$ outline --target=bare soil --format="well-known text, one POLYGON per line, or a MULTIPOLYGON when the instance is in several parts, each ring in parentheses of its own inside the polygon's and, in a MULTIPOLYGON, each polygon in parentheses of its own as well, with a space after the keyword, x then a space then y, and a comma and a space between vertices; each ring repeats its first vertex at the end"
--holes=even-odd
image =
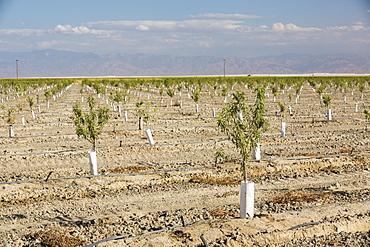
MULTIPOLYGON (((210 98, 204 94, 199 104, 200 112, 195 114, 194 102, 183 92, 181 97, 182 107, 169 105, 169 97, 165 97, 162 104, 158 92, 133 92, 129 101, 121 106, 128 112, 129 122, 114 112, 98 143, 98 166, 99 176, 90 176, 87 152, 91 147, 87 141, 76 136, 72 122, 72 106, 77 103, 85 105, 80 99, 94 94, 87 90, 80 94, 81 85, 76 83, 46 109, 45 102, 40 102, 41 114, 36 111, 36 119, 32 119, 28 111, 23 113, 27 121, 25 127, 20 122, 20 115, 14 127, 15 137, 9 138, 7 125, 3 124, 0 129, 0 246, 86 246, 108 238, 117 238, 100 242, 98 246, 307 246, 370 246, 370 238, 370 134, 362 111, 369 108, 368 102, 361 100, 358 94, 348 94, 346 103, 341 93, 333 94, 333 121, 326 121, 326 109, 320 106, 318 95, 306 84, 297 103, 290 101, 288 95, 293 93, 293 89, 287 90, 276 99, 292 106, 294 115, 279 112, 279 108, 271 96, 266 98, 266 115, 270 123, 269 131, 262 136, 262 161, 251 161, 248 170, 248 180, 255 182, 255 218, 239 219, 239 186, 241 178, 238 153, 231 142, 219 131, 212 109, 219 111, 224 104, 223 97, 210 98), (138 129, 138 123, 135 114, 135 102, 149 100, 158 108, 150 127, 157 145, 150 145, 143 131, 138 129), (287 122, 286 137, 280 138, 280 120, 287 122), (215 152, 221 149, 225 150, 226 157, 216 159, 215 152), (359 110, 355 112, 355 103, 359 103, 359 110)), ((15 97, 3 104, 14 105, 23 99, 15 97)), ((106 98, 94 96, 101 106, 106 105, 106 98)), ((370 91, 366 89, 364 100, 370 95, 370 91)), ((181 100, 178 94, 173 102, 181 100)), ((253 99, 252 92, 248 98, 253 99)))

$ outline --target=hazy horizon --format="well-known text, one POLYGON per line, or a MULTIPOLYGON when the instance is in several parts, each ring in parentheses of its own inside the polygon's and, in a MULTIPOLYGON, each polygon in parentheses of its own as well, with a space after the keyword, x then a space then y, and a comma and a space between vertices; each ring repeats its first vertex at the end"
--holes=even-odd
POLYGON ((256 57, 293 53, 304 54, 326 54, 343 53, 370 56, 369 44, 370 36, 370 1, 364 0, 318 1, 320 0, 304 1, 287 0, 277 1, 270 0, 252 1, 245 0, 217 1, 206 0, 200 1, 193 0, 177 2, 166 0, 153 1, 149 0, 127 2, 112 0, 102 1, 96 0, 86 1, 77 1, 19 0, 15 1, 3 0, 0 4, 0 51, 14 51, 18 52, 49 49, 78 52, 92 52, 98 54, 148 54, 177 56, 256 57))

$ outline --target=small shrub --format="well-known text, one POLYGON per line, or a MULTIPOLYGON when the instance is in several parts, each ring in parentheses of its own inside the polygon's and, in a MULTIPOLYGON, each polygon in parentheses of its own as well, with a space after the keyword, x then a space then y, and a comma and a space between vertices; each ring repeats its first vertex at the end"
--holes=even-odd
POLYGON ((327 94, 323 96, 323 104, 326 106, 324 107, 329 107, 329 106, 331 102, 331 96, 327 94))
POLYGON ((280 110, 280 113, 282 113, 286 110, 286 106, 282 103, 281 102, 277 102, 278 105, 280 110))
POLYGON ((73 114, 74 114, 73 118, 74 124, 76 128, 76 134, 83 137, 91 143, 93 151, 97 150, 96 149, 96 143, 99 136, 104 126, 108 121, 110 116, 109 115, 109 108, 101 108, 95 109, 95 105, 94 98, 90 96, 88 99, 89 109, 89 113, 83 113, 81 106, 77 104, 73 106, 73 114))

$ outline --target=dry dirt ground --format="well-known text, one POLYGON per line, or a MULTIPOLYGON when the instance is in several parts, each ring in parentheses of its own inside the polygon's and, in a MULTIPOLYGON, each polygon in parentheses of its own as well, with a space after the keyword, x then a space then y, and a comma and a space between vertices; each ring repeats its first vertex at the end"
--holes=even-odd
MULTIPOLYGON (((347 95, 347 102, 343 102, 342 93, 333 94, 333 121, 326 121, 326 109, 320 106, 317 94, 306 84, 297 103, 290 99, 294 89, 288 90, 278 96, 277 100, 293 107, 293 117, 286 112, 281 113, 271 94, 266 99, 266 115, 270 123, 269 131, 262 136, 262 161, 251 161, 248 171, 249 180, 255 182, 255 218, 239 219, 239 186, 241 177, 237 151, 219 130, 212 109, 219 111, 223 104, 223 97, 210 98, 204 94, 199 102, 200 112, 196 114, 192 100, 183 92, 181 99, 183 103, 182 108, 177 105, 169 106, 169 98, 165 96, 162 104, 158 92, 132 92, 129 101, 121 106, 128 112, 129 122, 114 112, 98 143, 98 166, 99 176, 89 176, 88 154, 89 144, 86 140, 77 138, 71 119, 73 105, 82 101, 81 96, 93 95, 101 106, 107 101, 86 89, 80 94, 81 84, 75 83, 46 109, 45 102, 40 102, 41 112, 36 112, 36 119, 32 119, 28 111, 23 112, 27 122, 23 127, 18 116, 14 138, 8 138, 8 126, 2 124, 0 133, 0 246, 90 246, 165 246, 370 246, 370 240, 370 137, 366 121, 362 112, 370 107, 366 100, 370 92, 366 90, 364 100, 356 93, 347 95), (149 125, 157 145, 149 145, 143 131, 138 129, 134 103, 148 98, 158 110, 153 117, 157 120, 149 125), (280 138, 280 120, 287 122, 286 137, 280 138), (225 157, 216 158, 215 153, 220 149, 225 150, 225 157), (358 101, 358 112, 354 110, 358 101)), ((25 99, 11 98, 3 104, 11 105, 25 99)), ((178 94, 173 101, 181 100, 178 94)))

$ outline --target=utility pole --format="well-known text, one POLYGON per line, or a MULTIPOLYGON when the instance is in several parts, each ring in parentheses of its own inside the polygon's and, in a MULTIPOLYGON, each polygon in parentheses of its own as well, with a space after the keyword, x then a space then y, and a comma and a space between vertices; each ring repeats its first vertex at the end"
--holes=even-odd
POLYGON ((224 78, 226 75, 226 58, 223 59, 224 63, 224 78))
POLYGON ((18 64, 19 60, 17 58, 16 63, 16 77, 18 80, 18 74, 19 76, 18 71, 18 64))

